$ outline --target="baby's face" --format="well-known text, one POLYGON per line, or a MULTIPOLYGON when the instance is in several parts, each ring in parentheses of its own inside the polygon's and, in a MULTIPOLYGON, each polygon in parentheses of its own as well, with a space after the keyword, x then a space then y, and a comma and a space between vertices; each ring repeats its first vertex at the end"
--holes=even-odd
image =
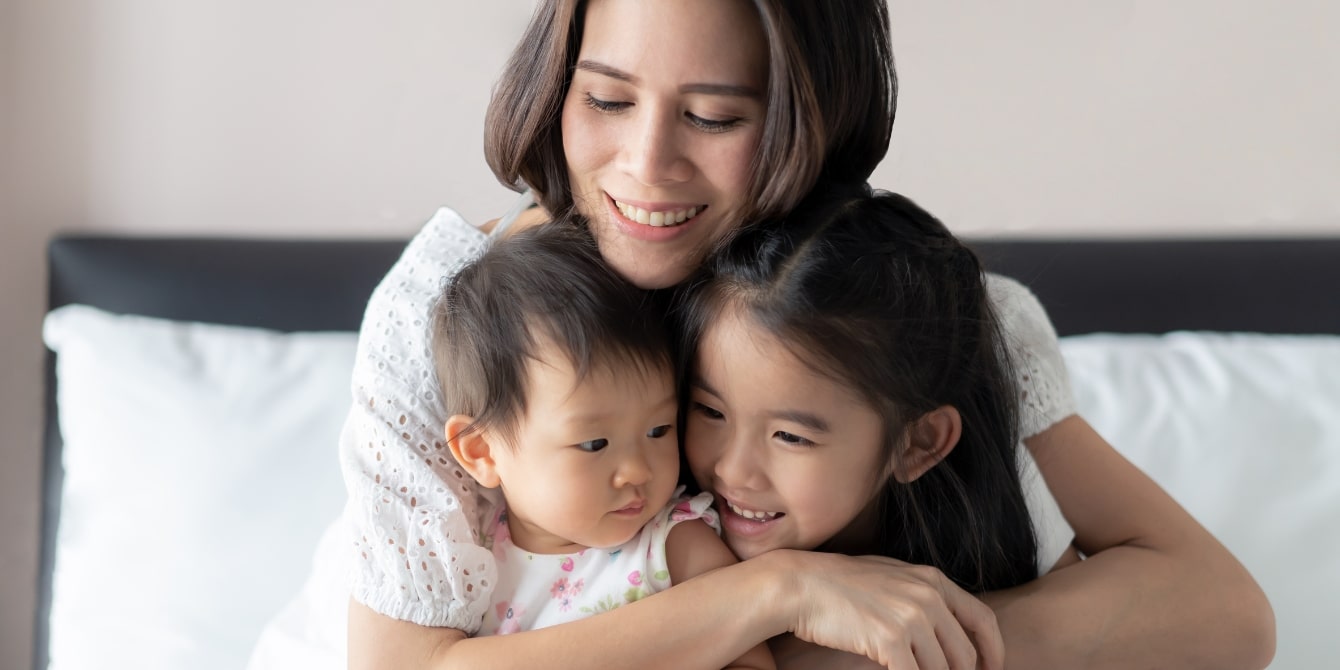
POLYGON ((507 503, 512 539, 517 546, 534 553, 568 553, 588 547, 613 547, 628 541, 667 503, 677 484, 679 465, 678 442, 675 432, 677 400, 669 365, 646 370, 637 366, 597 367, 579 381, 569 358, 550 343, 542 343, 528 368, 527 405, 510 442, 491 449, 507 503))

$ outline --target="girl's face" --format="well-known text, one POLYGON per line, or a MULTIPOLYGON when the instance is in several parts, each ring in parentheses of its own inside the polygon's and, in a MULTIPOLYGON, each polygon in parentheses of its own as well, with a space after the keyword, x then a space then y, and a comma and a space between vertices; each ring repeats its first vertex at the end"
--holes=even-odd
POLYGON ((856 521, 888 476, 883 423, 878 413, 849 389, 813 371, 777 339, 734 310, 727 310, 701 338, 691 389, 685 446, 690 467, 700 487, 715 494, 727 544, 743 560, 777 548, 813 549, 831 540, 834 545, 855 546, 868 534, 856 521))
POLYGON ((701 263, 711 246, 739 223, 748 202, 752 163, 762 133, 767 75, 766 43, 757 13, 745 0, 593 0, 588 4, 578 60, 562 111, 561 126, 574 203, 587 218, 604 258, 622 275, 641 287, 665 287, 681 281, 701 263))

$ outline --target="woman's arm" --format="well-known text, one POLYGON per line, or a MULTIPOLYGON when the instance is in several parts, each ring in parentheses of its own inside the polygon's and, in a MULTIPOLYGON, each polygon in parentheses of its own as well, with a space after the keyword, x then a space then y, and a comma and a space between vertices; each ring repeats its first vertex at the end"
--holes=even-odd
POLYGON ((1263 668, 1273 658, 1275 641, 1274 614, 1264 594, 1246 569, 1209 533, 1155 483, 1125 459, 1079 416, 1071 416, 1025 441, 1076 535, 1076 544, 1089 558, 1051 573, 1030 584, 987 595, 984 599, 995 610, 1006 644, 1009 667, 1121 668, 1142 667, 1218 668, 1263 668))
POLYGON ((351 670, 469 668, 556 668, 625 667, 719 669, 764 640, 790 631, 805 640, 872 658, 882 667, 914 670, 919 667, 947 667, 955 670, 1000 669, 1003 649, 992 611, 932 570, 879 557, 860 557, 782 550, 706 573, 659 593, 596 616, 548 628, 509 635, 472 638, 457 630, 419 626, 384 616, 353 602, 349 612, 349 666, 351 670), (947 663, 918 666, 916 659, 944 646, 947 663), (979 667, 969 633, 984 651, 979 667))

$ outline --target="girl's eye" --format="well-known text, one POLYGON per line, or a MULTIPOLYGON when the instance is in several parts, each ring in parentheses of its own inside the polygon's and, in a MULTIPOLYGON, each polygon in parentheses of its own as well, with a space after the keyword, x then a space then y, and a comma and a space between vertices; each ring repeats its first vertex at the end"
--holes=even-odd
POLYGON ((713 408, 698 402, 693 402, 692 407, 693 411, 697 412, 710 419, 717 420, 724 419, 724 414, 713 408))
POLYGON ((717 133, 724 132, 734 127, 740 123, 741 119, 737 118, 721 119, 722 120, 704 118, 691 113, 686 112, 685 115, 692 125, 703 131, 711 133, 717 133))
POLYGON ((801 446, 813 446, 815 443, 808 439, 800 436, 783 431, 778 431, 774 433, 774 437, 785 443, 801 446))
POLYGON ((594 110, 606 113, 615 113, 623 110, 628 107, 631 103, 612 101, 608 101, 597 98, 588 93, 585 96, 586 105, 594 110))
POLYGON ((597 439, 583 442, 576 445, 579 450, 590 452, 597 452, 608 446, 608 440, 604 438, 599 438, 597 439))
POLYGON ((662 425, 651 429, 647 434, 647 437, 652 438, 659 438, 663 437, 669 433, 672 427, 669 425, 662 425))

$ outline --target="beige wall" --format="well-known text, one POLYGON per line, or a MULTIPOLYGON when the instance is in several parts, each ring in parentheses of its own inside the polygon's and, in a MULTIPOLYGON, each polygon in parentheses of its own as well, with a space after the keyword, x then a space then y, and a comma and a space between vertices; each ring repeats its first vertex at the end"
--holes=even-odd
MULTIPOLYGON (((493 79, 529 12, 531 0, 488 2, 413 0, 391 3, 272 0, 0 0, 0 171, 0 233, 0 371, 0 492, 0 668, 26 668, 35 565, 44 240, 58 230, 168 234, 409 235, 437 204, 450 204, 476 222, 497 214, 510 202, 484 165, 480 149, 483 109, 493 79)), ((964 233, 1017 235, 1340 235, 1340 45, 1328 33, 1340 20, 1340 5, 1323 0, 1074 3, 1060 0, 960 3, 892 1, 903 91, 894 150, 873 181, 915 196, 964 233)))

